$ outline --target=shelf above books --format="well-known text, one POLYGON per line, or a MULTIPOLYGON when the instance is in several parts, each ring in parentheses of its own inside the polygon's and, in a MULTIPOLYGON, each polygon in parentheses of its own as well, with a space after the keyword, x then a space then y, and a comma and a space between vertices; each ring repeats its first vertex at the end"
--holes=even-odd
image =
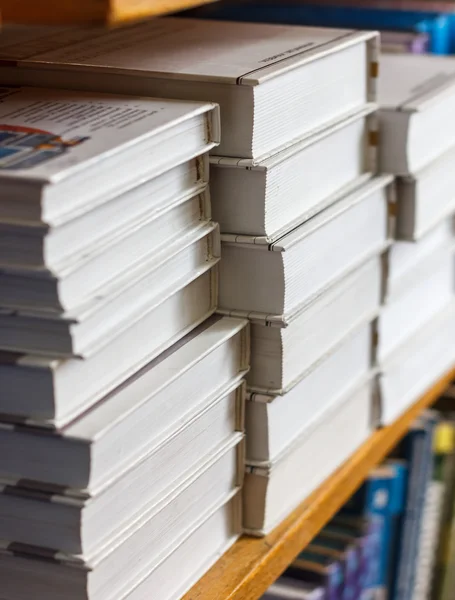
POLYGON ((61 0, 57 3, 53 0, 42 0, 38 2, 31 0, 0 0, 0 12, 1 18, 0 23, 63 25, 71 25, 92 23, 119 24, 124 22, 152 17, 191 8, 214 1, 215 0, 77 0, 61 0))
POLYGON ((266 538, 241 538, 184 597, 183 600, 204 600, 208 598, 215 598, 219 600, 257 600, 286 568, 298 554, 328 522, 352 495, 374 467, 380 463, 403 436, 417 416, 426 408, 433 404, 455 377, 455 367, 443 377, 405 413, 391 425, 375 432, 363 446, 313 494, 306 500, 266 538))
POLYGON ((369 0, 367 5, 363 0, 287 0, 286 5, 320 5, 337 6, 387 10, 420 12, 431 13, 452 13, 455 9, 455 5, 453 0, 369 0))

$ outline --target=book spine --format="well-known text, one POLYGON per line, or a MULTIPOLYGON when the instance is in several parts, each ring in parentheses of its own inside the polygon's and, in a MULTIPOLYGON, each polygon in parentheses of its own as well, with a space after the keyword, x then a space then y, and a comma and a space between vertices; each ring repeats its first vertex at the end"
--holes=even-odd
POLYGON ((362 600, 369 600, 382 597, 386 594, 388 579, 389 562, 394 528, 394 512, 403 507, 403 481, 406 471, 403 465, 390 465, 386 472, 382 469, 373 471, 364 485, 348 503, 343 510, 348 514, 355 514, 368 518, 371 550, 371 556, 368 574, 361 595, 362 600))
POLYGON ((435 561, 435 554, 437 541, 438 525, 440 518, 442 504, 443 490, 443 483, 433 480, 428 487, 424 509, 422 516, 422 523, 417 548, 417 557, 414 582, 411 596, 412 600, 427 600, 429 596, 431 582, 431 578, 435 561))
POLYGON ((412 600, 413 593, 417 572, 418 560, 419 556, 415 551, 421 541, 421 534, 424 522, 424 517, 428 493, 430 489, 430 484, 433 477, 434 469, 434 454, 433 449, 434 435, 436 424, 436 419, 433 414, 426 419, 425 427, 424 462, 421 468, 421 477, 418 492, 416 512, 414 516, 415 522, 412 532, 411 546, 410 547, 412 554, 410 555, 408 581, 407 586, 407 600, 412 600))
POLYGON ((409 459, 409 472, 408 487, 406 497, 406 505, 400 537, 401 541, 399 550, 397 574, 394 584, 393 596, 394 600, 410 600, 412 592, 416 561, 415 549, 419 539, 421 518, 429 477, 432 453, 433 424, 431 419, 422 419, 422 425, 410 431, 405 442, 409 459))

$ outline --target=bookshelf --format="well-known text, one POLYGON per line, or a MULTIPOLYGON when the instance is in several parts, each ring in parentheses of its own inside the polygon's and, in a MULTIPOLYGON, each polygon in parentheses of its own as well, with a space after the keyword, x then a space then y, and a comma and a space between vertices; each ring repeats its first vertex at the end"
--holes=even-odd
POLYGON ((87 23, 104 23, 112 25, 190 8, 213 1, 214 0, 76 0, 58 0, 41 0, 37 2, 33 0, 0 0, 0 8, 1 22, 6 23, 37 24, 64 24, 73 25, 87 23))
POLYGON ((444 376, 430 389, 399 419, 392 425, 374 432, 355 454, 267 537, 259 539, 245 537, 240 539, 185 596, 183 600, 205 600, 209 598, 220 600, 257 600, 286 568, 300 551, 308 544, 357 489, 366 477, 369 471, 382 461, 393 447, 403 436, 411 424, 421 412, 435 402, 455 376, 455 368, 444 376))

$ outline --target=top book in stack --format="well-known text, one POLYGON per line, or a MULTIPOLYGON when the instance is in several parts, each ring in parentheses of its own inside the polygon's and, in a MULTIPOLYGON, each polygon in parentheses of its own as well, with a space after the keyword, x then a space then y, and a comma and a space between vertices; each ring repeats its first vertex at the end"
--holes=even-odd
MULTIPOLYGON (((75 220, 131 190, 206 152, 219 142, 220 131, 218 107, 212 103, 174 101, 170 100, 46 89, 2 86, 0 92, 0 223, 20 223, 30 227, 29 237, 41 238, 53 228, 75 220)), ((111 233, 108 228, 121 227, 123 222, 138 218, 139 213, 161 208, 155 204, 171 205, 174 199, 163 198, 162 187, 169 187, 177 198, 180 191, 175 183, 167 181, 147 193, 150 197, 146 207, 137 208, 138 200, 130 197, 126 206, 98 219, 92 235, 101 237, 111 233)), ((86 222, 78 232, 68 233, 60 243, 60 250, 71 255, 80 250, 77 240, 90 236, 86 222)), ((195 194, 205 187, 206 181, 197 181, 188 164, 187 173, 172 172, 175 181, 195 179, 191 187, 195 194)), ((30 248, 26 241, 22 241, 16 252, 30 248)), ((48 264, 45 259, 37 263, 34 257, 35 267, 48 264)), ((4 239, 1 247, 6 251, 9 243, 4 239)), ((25 236, 25 230, 14 233, 25 236)), ((35 254, 40 245, 35 241, 35 254)))
POLYGON ((209 100, 221 104, 222 141, 216 153, 225 156, 258 160, 274 153, 347 117, 375 101, 378 35, 374 33, 301 27, 204 21, 193 19, 164 18, 108 32, 94 29, 92 38, 79 43, 65 42, 61 36, 56 36, 53 50, 42 53, 42 39, 33 53, 34 42, 29 42, 29 56, 18 60, 13 47, 9 53, 7 44, 1 44, 1 80, 13 84, 32 84, 193 100, 209 100))
POLYGON ((380 132, 379 159, 381 171, 404 176, 414 174, 436 159, 455 145, 455 122, 453 118, 455 107, 455 60, 450 57, 396 54, 398 55, 382 55, 381 60, 378 98, 380 107, 380 132))

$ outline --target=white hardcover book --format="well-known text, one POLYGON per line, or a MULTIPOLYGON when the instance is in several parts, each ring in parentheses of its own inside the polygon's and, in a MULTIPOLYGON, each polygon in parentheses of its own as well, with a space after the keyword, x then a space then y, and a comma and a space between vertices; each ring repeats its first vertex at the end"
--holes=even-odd
POLYGON ((433 55, 385 54, 381 56, 378 92, 380 127, 379 162, 381 171, 398 175, 413 175, 455 145, 455 125, 452 118, 455 107, 455 60, 451 57, 442 57, 433 55))
POLYGON ((408 286, 403 286, 394 294, 389 296, 381 310, 378 320, 378 334, 377 359, 380 364, 403 343, 412 336, 421 327, 439 313, 454 297, 455 290, 454 255, 453 245, 436 250, 423 264, 416 277, 408 281, 408 286))
POLYGON ((450 247, 454 242, 454 221, 452 216, 443 220, 439 224, 417 241, 413 242, 401 240, 394 241, 386 253, 384 262, 386 274, 385 289, 386 299, 398 294, 403 289, 411 285, 420 277, 425 264, 432 260, 434 253, 441 249, 450 247))
POLYGON ((205 216, 205 207, 208 200, 205 194, 196 196, 162 214, 149 216, 142 221, 106 238, 88 254, 76 255, 66 262, 60 264, 51 272, 42 268, 12 267, 6 266, 0 261, 0 307, 27 308, 33 311, 61 313, 78 312, 84 304, 96 297, 107 295, 106 287, 118 285, 119 279, 123 277, 122 285, 149 260, 158 266, 169 251, 172 255, 175 245, 185 244, 187 236, 199 236, 198 228, 206 226, 209 222, 205 216))
POLYGON ((254 466, 247 467, 243 492, 244 528, 247 533, 260 536, 267 534, 300 503, 319 487, 371 434, 373 395, 372 381, 369 376, 367 381, 360 382, 346 393, 344 397, 323 410, 312 422, 289 450, 268 467, 254 466))
POLYGON ((292 390, 281 396, 275 396, 256 393, 249 394, 246 406, 246 424, 247 464, 267 467, 271 466, 289 446, 293 445, 300 434, 319 418, 320 414, 346 393, 349 388, 367 374, 373 365, 373 347, 372 324, 368 323, 362 326, 345 340, 331 353, 321 358, 319 362, 292 390))
POLYGON ((455 333, 455 308, 453 300, 447 307, 421 328, 411 338, 406 340, 381 366, 379 382, 381 413, 381 422, 385 425, 391 424, 395 420, 432 386, 437 379, 453 368, 455 357, 455 347, 453 341, 455 333))
POLYGON ((176 18, 163 18, 112 30, 93 30, 92 39, 76 43, 55 42, 52 50, 43 53, 40 49, 23 60, 8 55, 8 46, 2 48, 3 62, 0 73, 3 82, 13 84, 27 82, 41 86, 52 82, 52 86, 188 99, 209 99, 220 104, 223 136, 218 153, 225 156, 259 159, 364 107, 366 103, 375 101, 378 65, 378 33, 304 27, 211 21, 176 18))
POLYGON ((238 538, 241 532, 241 495, 238 491, 232 497, 207 508, 207 513, 175 543, 170 545, 158 557, 154 557, 154 539, 147 524, 136 530, 126 542, 114 549, 110 556, 96 563, 91 570, 86 570, 77 562, 72 561, 60 553, 42 551, 38 554, 30 553, 36 550, 23 545, 4 541, 0 541, 0 575, 2 583, 2 593, 5 600, 28 600, 31 594, 47 600, 106 600, 141 600, 155 596, 161 600, 178 600, 238 538))
POLYGON ((19 208, 25 208, 28 204, 16 202, 14 206, 17 212, 12 219, 0 215, 0 244, 2 264, 40 268, 58 272, 59 267, 87 255, 93 254, 103 241, 112 236, 116 239, 124 230, 129 230, 137 224, 159 218, 179 206, 184 210, 185 203, 198 195, 201 203, 201 219, 210 220, 210 201, 207 188, 208 178, 208 154, 194 158, 176 166, 153 179, 136 181, 134 187, 129 186, 119 190, 115 197, 60 225, 48 226, 26 221, 26 210, 22 216, 19 208))
POLYGON ((376 162, 376 152, 377 126, 375 116, 371 114, 376 106, 372 105, 359 115, 343 120, 319 134, 299 142, 278 153, 254 165, 252 160, 217 157, 211 157, 211 181, 210 185, 214 220, 219 222, 222 233, 234 233, 264 237, 267 242, 272 242, 291 229, 309 218, 332 203, 334 198, 357 187, 377 171, 376 162))
POLYGON ((388 242, 390 233, 389 202, 393 201, 392 177, 382 176, 370 181, 357 191, 342 198, 319 214, 270 245, 258 243, 256 238, 226 234, 222 236, 222 260, 220 264, 220 305, 222 309, 247 311, 267 315, 284 315, 295 311, 317 297, 368 258, 382 251, 388 242))
POLYGON ((317 362, 322 357, 332 352, 343 339, 364 323, 370 321, 377 316, 381 302, 382 284, 382 261, 380 256, 375 256, 353 271, 300 311, 290 315, 286 320, 276 319, 256 319, 251 317, 251 367, 246 379, 250 390, 272 394, 284 394, 294 387, 317 362))
POLYGON ((6 87, 0 88, 0 150, 0 218, 17 219, 52 225, 60 224, 117 196, 121 190, 136 186, 143 178, 150 179, 210 149, 219 142, 219 114, 217 105, 210 103, 181 101, 37 88, 6 87))
MULTIPOLYGON (((245 320, 212 316, 188 335, 161 354, 93 407, 67 426, 54 432, 21 422, 13 416, 0 415, 0 448, 9 448, 8 453, 0 451, 0 477, 41 482, 41 488, 50 483, 56 491, 59 485, 64 491, 68 488, 84 490, 87 495, 92 495, 94 490, 103 488, 113 479, 120 476, 152 448, 159 445, 173 432, 183 427, 209 405, 232 380, 245 375, 249 364, 249 329, 245 320)), ((40 394, 41 390, 30 381, 30 392, 37 405, 48 406, 52 401, 52 392, 45 398, 40 394)), ((26 370, 18 366, 17 370, 26 377, 26 370)))
POLYGON ((9 414, 25 421, 38 421, 51 427, 63 427, 102 398, 210 316, 216 309, 218 272, 216 266, 155 306, 151 306, 129 329, 124 331, 87 360, 72 359, 66 360, 7 352, 0 352, 0 377, 1 389, 8 389, 10 394, 0 394, 0 413, 9 414))
POLYGON ((442 221, 455 212, 455 199, 453 193, 455 185, 455 173, 453 167, 455 159, 455 149, 451 149, 429 165, 416 172, 414 176, 401 177, 397 178, 397 236, 402 239, 416 241, 420 240, 442 221))
MULTIPOLYGON (((244 455, 242 449, 238 445, 243 438, 244 384, 238 380, 229 386, 201 413, 180 430, 174 432, 159 446, 153 449, 121 476, 89 498, 70 490, 62 490, 21 481, 0 480, 0 535, 2 539, 11 539, 24 544, 53 549, 79 556, 79 560, 89 565, 92 557, 110 549, 118 539, 126 536, 132 523, 142 520, 158 506, 169 504, 169 494, 176 495, 176 490, 208 461, 228 447, 235 448, 227 462, 232 464, 230 484, 219 496, 226 495, 240 484, 244 455)), ((208 492, 207 488, 200 493, 200 499, 208 492)))
POLYGON ((146 261, 114 282, 111 288, 104 289, 102 296, 96 297, 81 308, 63 317, 52 313, 29 312, 25 310, 0 309, 0 348, 5 350, 53 356, 88 358, 96 353, 140 319, 144 313, 193 281, 217 264, 220 258, 219 230, 217 224, 207 223, 146 261))

